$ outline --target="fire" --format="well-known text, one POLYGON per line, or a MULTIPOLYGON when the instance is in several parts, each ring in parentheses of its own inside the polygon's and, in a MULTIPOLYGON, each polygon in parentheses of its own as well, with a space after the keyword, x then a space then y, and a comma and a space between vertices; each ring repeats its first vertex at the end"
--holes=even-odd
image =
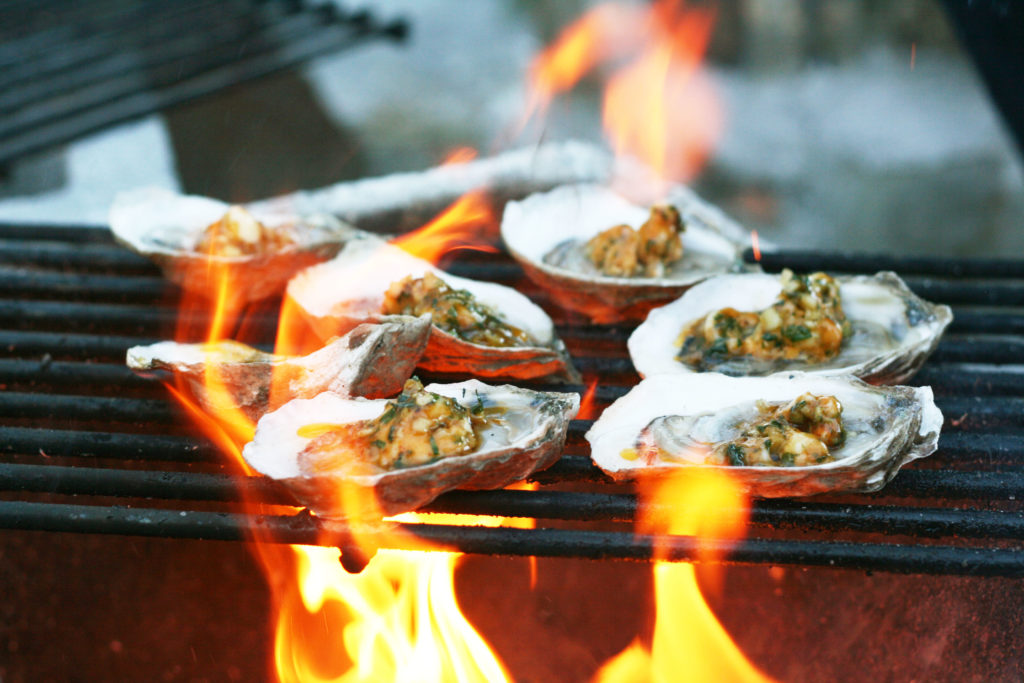
MULTIPOLYGON (((698 582, 695 567, 691 564, 658 561, 653 565, 657 616, 650 649, 638 640, 602 667, 595 678, 598 683, 645 680, 668 681, 731 681, 749 683, 771 681, 748 661, 719 622, 703 598, 698 582)), ((656 482, 643 482, 640 494, 653 512, 639 523, 640 530, 655 534, 667 534, 719 540, 738 539, 743 535, 748 515, 747 500, 729 476, 708 468, 682 469, 679 476, 656 482)), ((710 547, 701 545, 698 552, 699 559, 710 562, 719 559, 710 547)), ((656 557, 663 549, 655 548, 656 557)))
POLYGON ((585 420, 594 419, 600 414, 596 404, 596 392, 600 378, 596 377, 590 381, 586 390, 581 398, 579 411, 576 418, 585 420))
POLYGON ((485 642, 466 621, 459 610, 454 592, 453 575, 456 555, 448 553, 406 553, 398 551, 382 551, 362 574, 346 575, 338 563, 338 550, 329 548, 294 546, 299 581, 289 586, 290 599, 285 602, 278 623, 274 659, 279 679, 284 683, 343 681, 393 681, 508 680, 508 674, 485 642))
POLYGON ((756 261, 761 262, 761 253, 758 234, 756 230, 751 230, 751 246, 754 257, 756 261))
POLYGON ((417 230, 395 238, 392 243, 413 255, 436 264, 447 254, 454 250, 465 249, 494 253, 499 249, 492 243, 496 239, 498 224, 486 194, 481 191, 473 191, 461 197, 431 222, 417 230))
MULTIPOLYGON (((691 180, 702 166, 721 130, 723 116, 718 97, 700 67, 714 21, 714 12, 706 8, 687 8, 678 0, 662 0, 646 8, 601 4, 566 29, 554 44, 537 57, 530 71, 531 92, 528 99, 526 118, 546 110, 555 96, 571 89, 587 73, 604 63, 616 62, 604 92, 603 119, 605 129, 616 155, 638 159, 646 164, 656 176, 654 184, 691 180)), ((648 194, 657 195, 658 188, 646 187, 648 194)))
MULTIPOLYGON (((509 680, 502 663, 459 610, 452 583, 458 555, 406 536, 394 544, 432 552, 379 551, 381 528, 324 521, 325 544, 343 537, 350 551, 372 559, 358 576, 343 571, 337 548, 279 545, 259 527, 250 530, 253 550, 264 569, 278 612, 272 665, 279 680, 289 682, 388 680, 509 680)), ((255 426, 235 404, 214 362, 205 364, 204 385, 217 411, 211 415, 198 406, 180 380, 170 390, 209 437, 246 476, 254 474, 241 457, 242 446, 252 439, 255 426)), ((448 250, 481 244, 480 233, 495 226, 493 214, 483 192, 464 196, 437 219, 403 242, 403 247, 435 260, 448 250)), ((218 284, 212 305, 191 296, 183 302, 177 338, 182 341, 196 338, 195 320, 209 320, 205 337, 211 344, 247 328, 246 313, 226 270, 208 261, 218 284)), ((307 353, 309 337, 300 316, 286 297, 282 307, 275 351, 281 354, 307 353)), ((363 488, 341 487, 337 493, 348 509, 365 509, 376 502, 363 488)), ((530 526, 534 521, 445 515, 443 523, 530 526)), ((294 509, 247 500, 245 509, 254 514, 286 514, 294 509)), ((420 515, 402 517, 407 521, 422 520, 420 515)), ((271 380, 271 392, 279 390, 278 382, 271 380)))

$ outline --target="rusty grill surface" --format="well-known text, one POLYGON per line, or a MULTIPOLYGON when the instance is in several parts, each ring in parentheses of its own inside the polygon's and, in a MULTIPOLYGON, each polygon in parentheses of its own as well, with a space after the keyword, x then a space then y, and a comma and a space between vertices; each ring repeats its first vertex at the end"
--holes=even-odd
MULTIPOLYGON (((286 505, 294 504, 286 490, 266 478, 241 476, 203 436, 159 382, 136 377, 123 365, 127 347, 173 338, 180 292, 162 279, 150 262, 114 244, 108 231, 76 226, 2 225, 0 233, 0 528, 46 531, 228 540, 242 540, 257 526, 278 542, 345 545, 345 530, 326 530, 308 513, 278 507, 275 514, 248 514, 243 499, 286 505)), ((956 317, 938 349, 914 382, 931 385, 946 419, 938 452, 904 470, 880 493, 754 502, 747 539, 727 547, 730 562, 830 566, 899 572, 1004 576, 1024 576, 1024 364, 1024 262, 782 252, 764 255, 764 268, 824 269, 833 272, 897 271, 920 296, 952 305, 956 317)), ((535 477, 537 491, 449 492, 426 511, 534 518, 535 529, 388 522, 447 548, 470 553, 649 560, 657 543, 674 560, 695 559, 697 544, 690 537, 635 534, 633 524, 643 506, 630 486, 615 485, 590 464, 584 435, 590 421, 574 420, 562 460, 535 477)), ((506 255, 470 254, 446 266, 452 273, 516 286, 549 310, 585 379, 599 378, 598 410, 626 392, 637 380, 624 345, 632 326, 594 326, 555 308, 506 255)), ((254 313, 249 323, 268 345, 273 340, 277 306, 272 302, 254 313)))

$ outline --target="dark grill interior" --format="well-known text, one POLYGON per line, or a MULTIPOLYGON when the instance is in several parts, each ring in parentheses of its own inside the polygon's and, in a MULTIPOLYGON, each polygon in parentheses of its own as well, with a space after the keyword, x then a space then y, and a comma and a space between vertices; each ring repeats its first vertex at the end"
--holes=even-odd
POLYGON ((127 0, 91 0, 80 2, 22 0, 3 4, 0 14, 0 164, 82 135, 299 65, 315 57, 362 44, 365 40, 403 37, 407 28, 401 21, 381 22, 365 11, 346 13, 330 3, 309 3, 298 0, 231 0, 227 2, 200 0, 162 0, 138 3, 127 0))
MULTIPOLYGON (((108 231, 74 226, 0 225, 0 415, 0 528, 228 540, 245 539, 247 529, 258 525, 279 542, 344 544, 344 528, 323 540, 317 520, 302 512, 252 516, 240 504, 245 496, 269 503, 291 503, 288 493, 269 479, 240 477, 196 428, 159 382, 136 377, 123 365, 126 347, 173 337, 180 293, 145 259, 114 244, 108 231)), ((884 491, 870 495, 833 495, 801 500, 756 501, 748 538, 732 547, 730 562, 830 566, 899 572, 1007 576, 1024 576, 1022 497, 1024 493, 1024 369, 1016 364, 1024 344, 1024 262, 932 259, 786 252, 764 255, 767 270, 787 267, 845 272, 898 271, 921 296, 953 305, 955 322, 915 382, 932 385, 946 420, 938 452, 903 471, 884 491)), ((696 545, 691 538, 635 535, 632 525, 641 504, 629 486, 613 485, 590 464, 583 436, 590 422, 576 419, 571 426, 565 454, 555 466, 536 476, 538 491, 450 492, 430 506, 429 511, 536 518, 537 529, 467 527, 432 523, 401 523, 405 529, 459 551, 514 556, 650 559, 656 542, 678 561, 695 557, 696 545)), ((592 326, 553 307, 506 256, 465 252, 447 268, 458 274, 517 286, 549 309, 586 380, 598 377, 597 408, 625 393, 637 379, 624 349, 629 326, 592 326)), ((263 345, 273 341, 277 307, 271 302, 252 313, 247 327, 263 345)))

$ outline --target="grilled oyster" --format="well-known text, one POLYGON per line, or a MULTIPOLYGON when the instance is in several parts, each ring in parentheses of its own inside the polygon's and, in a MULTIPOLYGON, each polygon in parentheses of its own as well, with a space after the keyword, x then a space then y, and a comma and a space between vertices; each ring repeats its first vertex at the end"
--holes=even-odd
POLYGON ((605 410, 586 435, 595 464, 616 480, 626 480, 649 473, 666 474, 685 466, 710 466, 707 459, 716 447, 733 442, 761 418, 765 404, 782 406, 807 393, 836 400, 842 408, 842 439, 836 439, 827 457, 811 459, 814 464, 788 466, 781 458, 778 465, 725 465, 731 475, 753 495, 760 497, 804 496, 829 491, 874 491, 885 485, 905 463, 935 451, 943 419, 929 387, 873 386, 852 377, 831 377, 797 373, 758 377, 735 378, 713 373, 683 375, 650 376, 605 410))
POLYGON ((649 208, 635 204, 608 189, 594 185, 570 185, 506 204, 501 229, 502 237, 511 255, 521 264, 528 277, 547 290, 561 306, 585 314, 598 323, 642 319, 651 308, 673 300, 692 285, 712 275, 745 268, 741 258, 742 231, 724 215, 681 186, 676 188, 661 205, 649 208), (676 216, 681 220, 681 247, 676 247, 676 238, 664 231, 644 232, 659 222, 672 222, 676 216))
POLYGON ((291 357, 276 355, 230 340, 201 344, 162 342, 152 345, 131 347, 127 353, 127 366, 142 374, 164 370, 173 371, 183 376, 193 394, 208 413, 215 413, 226 408, 238 407, 253 422, 266 412, 294 398, 308 398, 329 390, 341 396, 384 397, 395 394, 410 377, 431 333, 428 321, 416 318, 397 316, 380 324, 362 324, 307 356, 291 357), (213 369, 216 382, 224 388, 224 392, 209 391, 205 378, 208 369, 213 369))
POLYGON ((217 291, 218 278, 227 278, 231 285, 231 295, 245 302, 258 300, 279 294, 290 277, 302 268, 331 258, 347 239, 358 233, 355 229, 328 215, 297 216, 276 210, 254 212, 205 197, 179 195, 156 188, 119 194, 111 209, 109 219, 112 232, 118 241, 153 260, 171 281, 190 291, 207 296, 217 291))
MULTIPOLYGON (((730 375, 764 375, 782 371, 803 371, 821 374, 854 375, 874 384, 899 384, 914 374, 934 349, 953 316, 948 306, 932 304, 914 295, 894 272, 881 272, 872 276, 836 276, 841 308, 820 316, 833 333, 840 328, 848 329, 836 351, 818 339, 808 326, 794 325, 790 337, 798 343, 817 344, 806 353, 794 354, 736 355, 711 345, 696 359, 686 343, 687 334, 696 321, 714 322, 718 317, 735 318, 729 311, 760 317, 784 297, 781 276, 764 274, 738 274, 717 276, 695 286, 672 304, 651 311, 647 319, 632 333, 627 344, 633 364, 643 377, 657 374, 714 371, 730 375)), ((756 331, 758 344, 774 344, 789 332, 784 328, 762 331, 763 324, 756 322, 745 332, 756 331)))
POLYGON ((302 503, 322 517, 366 517, 395 514, 422 506, 444 492, 455 488, 488 489, 501 487, 551 465, 561 454, 569 422, 580 407, 578 394, 537 392, 510 386, 491 386, 475 380, 454 384, 427 385, 424 392, 406 391, 396 400, 345 399, 331 393, 292 401, 259 420, 253 441, 244 447, 243 456, 253 468, 286 484, 302 503), (367 446, 360 439, 392 439, 403 444, 401 453, 425 452, 427 457, 370 457, 369 451, 386 445, 367 446), (467 429, 454 423, 468 420, 467 414, 479 418, 474 425, 475 445, 462 453, 442 457, 445 441, 460 442, 467 429), (397 433, 384 437, 370 434, 382 423, 400 425, 397 433), (343 494, 346 485, 373 496, 343 494), (424 448, 417 449, 410 441, 418 438, 424 448), (449 405, 434 411, 435 402, 449 405), (403 410, 423 412, 403 416, 403 410))
POLYGON ((384 320, 396 312, 429 317, 434 325, 420 367, 434 372, 467 373, 486 378, 500 377, 526 379, 548 376, 573 380, 578 378, 563 343, 555 335, 552 320, 525 296, 506 286, 453 276, 376 237, 351 240, 333 260, 302 271, 289 282, 286 292, 321 338, 329 338, 362 321, 384 320))

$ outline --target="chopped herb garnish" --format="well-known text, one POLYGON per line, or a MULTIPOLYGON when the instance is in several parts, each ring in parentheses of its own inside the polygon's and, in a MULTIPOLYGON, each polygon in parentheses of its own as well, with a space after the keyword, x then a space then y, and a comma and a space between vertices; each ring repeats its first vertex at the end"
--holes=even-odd
POLYGON ((731 443, 727 446, 726 451, 730 465, 737 466, 745 466, 746 463, 743 449, 738 444, 731 443))
POLYGON ((439 456, 439 449, 433 435, 430 435, 429 442, 432 452, 435 456, 439 456))
POLYGON ((710 355, 724 355, 728 353, 728 348, 726 338, 718 337, 708 348, 707 353, 710 355))
POLYGON ((378 439, 379 440, 374 440, 372 443, 373 446, 379 449, 384 449, 387 445, 387 443, 383 441, 378 439))
POLYGON ((785 326, 782 331, 783 336, 788 340, 795 343, 811 338, 812 334, 809 328, 804 325, 797 324, 785 326))

